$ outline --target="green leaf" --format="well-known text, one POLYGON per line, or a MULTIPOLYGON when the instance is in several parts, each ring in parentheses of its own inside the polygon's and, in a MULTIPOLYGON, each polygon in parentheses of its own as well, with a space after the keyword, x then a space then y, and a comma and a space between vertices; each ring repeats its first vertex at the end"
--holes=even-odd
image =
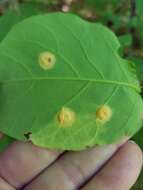
POLYGON ((143 18, 143 13, 142 9, 143 5, 143 1, 141 0, 136 0, 136 9, 137 15, 142 18, 143 18))
POLYGON ((132 45, 132 35, 130 34, 125 34, 120 36, 119 35, 119 40, 122 46, 124 47, 128 47, 132 45))
POLYGON ((131 59, 135 62, 135 64, 137 69, 137 73, 140 80, 141 86, 141 95, 143 99, 143 74, 142 76, 143 70, 143 59, 142 59, 138 57, 135 57, 131 59))
POLYGON ((18 12, 14 11, 15 10, 10 10, 6 12, 3 16, 0 17, 0 41, 4 40, 3 39, 7 34, 13 26, 14 25, 26 18, 33 15, 37 14, 41 12, 37 7, 32 4, 24 4, 20 6, 19 5, 19 9, 18 12))
POLYGON ((30 140, 35 144, 44 147, 68 150, 79 150, 97 144, 103 144, 112 143, 124 136, 132 136, 141 127, 142 119, 141 115, 143 112, 143 103, 139 93, 140 90, 139 83, 133 70, 129 63, 118 55, 118 50, 120 46, 119 42, 115 35, 105 27, 100 24, 89 23, 74 15, 61 13, 52 13, 50 14, 31 17, 16 25, 2 42, 0 46, 0 71, 1 91, 0 130, 4 133, 16 139, 25 141, 30 140))
MULTIPOLYGON (((0 29, 1 27, 0 34, 0 42, 1 42, 13 26, 14 25, 19 22, 28 17, 39 13, 41 12, 39 8, 38 8, 32 4, 24 4, 19 6, 19 11, 17 12, 13 10, 7 11, 4 15, 0 17, 0 29)), ((7 136, 4 137, 4 138, 0 140, 0 152, 4 150, 4 149, 8 147, 7 146, 13 142, 13 139, 7 136)))
POLYGON ((118 37, 118 38, 121 45, 120 51, 120 55, 124 55, 124 53, 126 50, 126 48, 131 46, 133 41, 132 36, 131 34, 125 34, 118 37))
POLYGON ((142 59, 138 57, 134 57, 136 56, 128 58, 133 61, 135 64, 137 72, 137 74, 141 82, 143 82, 143 59, 142 59))

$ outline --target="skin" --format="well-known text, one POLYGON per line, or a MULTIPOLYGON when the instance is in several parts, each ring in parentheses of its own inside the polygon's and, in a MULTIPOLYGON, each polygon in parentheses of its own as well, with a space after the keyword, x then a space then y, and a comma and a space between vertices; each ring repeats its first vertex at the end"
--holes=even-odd
POLYGON ((97 146, 93 148, 84 151, 76 152, 68 152, 64 153, 60 151, 51 151, 47 149, 42 149, 35 146, 29 143, 15 142, 11 145, 4 152, 0 154, 0 190, 15 190, 19 189, 28 190, 75 190, 79 189, 82 190, 129 190, 137 179, 141 169, 143 161, 143 157, 142 152, 139 147, 135 143, 131 141, 127 141, 127 137, 116 144, 108 145, 100 147, 97 146))

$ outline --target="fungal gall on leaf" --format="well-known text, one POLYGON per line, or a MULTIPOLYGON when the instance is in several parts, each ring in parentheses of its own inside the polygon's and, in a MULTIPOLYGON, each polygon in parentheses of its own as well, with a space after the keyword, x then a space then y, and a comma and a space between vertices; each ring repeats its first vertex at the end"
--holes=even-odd
POLYGON ((75 113, 69 108, 65 107, 64 106, 58 114, 58 120, 62 127, 64 127, 71 126, 75 120, 75 113))
POLYGON ((54 54, 50 52, 42 52, 41 54, 40 52, 39 59, 39 64, 41 67, 42 68, 45 70, 49 70, 53 68, 55 64, 56 60, 56 58, 54 54))
POLYGON ((112 111, 110 107, 106 105, 102 105, 104 106, 101 106, 97 109, 96 114, 96 119, 99 121, 104 122, 102 123, 109 121, 112 115, 112 111))

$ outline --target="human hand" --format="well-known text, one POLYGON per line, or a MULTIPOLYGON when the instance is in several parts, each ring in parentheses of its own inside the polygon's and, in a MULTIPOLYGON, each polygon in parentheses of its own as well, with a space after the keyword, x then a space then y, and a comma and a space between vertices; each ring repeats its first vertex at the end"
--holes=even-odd
POLYGON ((86 190, 129 190, 136 180, 138 176, 142 166, 142 153, 139 147, 134 143, 130 141, 125 143, 123 141, 115 145, 111 145, 99 147, 91 148, 87 150, 78 152, 69 152, 63 153, 59 151, 51 151, 46 149, 42 149, 35 146, 29 143, 18 142, 14 142, 5 152, 1 153, 0 158, 0 190, 14 190, 18 189, 29 190, 77 190, 75 189, 86 190))

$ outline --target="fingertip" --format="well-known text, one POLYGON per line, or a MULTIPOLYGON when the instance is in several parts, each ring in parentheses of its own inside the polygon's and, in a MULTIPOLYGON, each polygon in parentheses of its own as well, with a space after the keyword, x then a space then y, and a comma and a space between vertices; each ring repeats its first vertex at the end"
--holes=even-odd
POLYGON ((128 190, 133 186, 137 179, 141 170, 143 162, 143 156, 142 152, 140 148, 136 143, 132 141, 129 141, 122 145, 116 153, 102 169, 97 174, 82 190, 94 190, 95 188, 104 190, 111 189, 122 190, 120 189, 128 190))
POLYGON ((141 169, 143 164, 143 153, 141 149, 138 144, 131 140, 127 142, 125 147, 125 151, 128 150, 133 155, 132 160, 133 158, 137 167, 138 165, 137 169, 138 167, 140 172, 141 169))

